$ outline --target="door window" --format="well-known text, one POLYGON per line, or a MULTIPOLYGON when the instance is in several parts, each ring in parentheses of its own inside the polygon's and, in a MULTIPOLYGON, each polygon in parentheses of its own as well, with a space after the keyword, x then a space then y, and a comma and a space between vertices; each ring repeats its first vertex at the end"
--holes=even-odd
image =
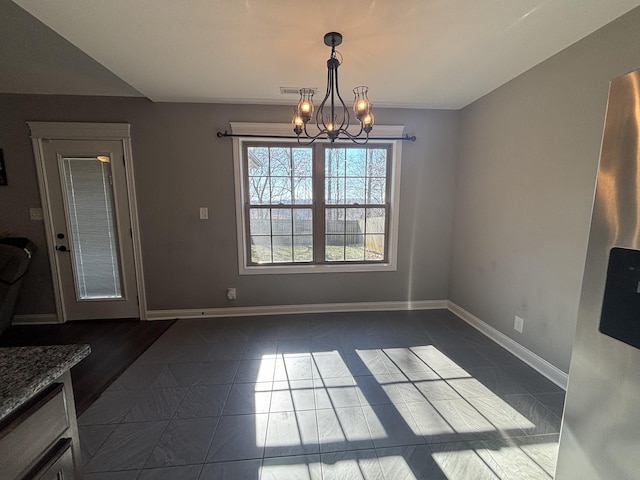
POLYGON ((86 300, 112 298, 122 298, 120 262, 118 256, 117 233, 114 219, 113 196, 110 157, 101 155, 96 157, 62 157, 64 183, 64 198, 71 238, 70 243, 77 296, 78 300, 86 300))

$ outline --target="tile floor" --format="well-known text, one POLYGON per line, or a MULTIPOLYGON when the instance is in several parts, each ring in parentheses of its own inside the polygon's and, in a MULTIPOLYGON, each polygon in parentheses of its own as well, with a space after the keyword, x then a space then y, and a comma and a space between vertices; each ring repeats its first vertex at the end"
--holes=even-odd
POLYGON ((446 310, 427 311, 305 315, 251 318, 181 320, 171 327, 79 418, 85 480, 177 479, 182 480, 241 479, 245 480, 420 479, 553 479, 565 392, 446 310))

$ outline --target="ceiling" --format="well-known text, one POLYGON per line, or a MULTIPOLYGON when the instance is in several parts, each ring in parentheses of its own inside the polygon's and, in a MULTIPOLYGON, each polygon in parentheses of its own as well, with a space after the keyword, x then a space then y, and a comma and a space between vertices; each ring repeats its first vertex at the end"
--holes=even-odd
POLYGON ((345 99, 352 98, 351 87, 366 84, 374 106, 460 109, 637 6, 640 0, 225 0, 13 0, 0 0, 0 91, 7 93, 57 93, 70 94, 144 96, 155 102, 208 102, 274 104, 294 104, 298 96, 280 94, 280 87, 315 87, 324 92, 329 48, 323 44, 323 35, 331 30, 343 33, 344 41, 338 50, 344 58, 340 70, 340 88, 345 99))

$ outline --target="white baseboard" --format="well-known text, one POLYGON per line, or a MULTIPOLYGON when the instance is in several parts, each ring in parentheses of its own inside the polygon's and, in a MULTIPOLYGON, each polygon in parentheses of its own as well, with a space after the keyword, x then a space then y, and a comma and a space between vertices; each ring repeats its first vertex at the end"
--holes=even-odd
POLYGON ((567 390, 568 374, 564 372, 501 332, 481 320, 455 303, 448 301, 447 308, 453 313, 517 357, 560 387, 565 390, 567 390))
POLYGON ((447 309, 448 300, 424 300, 421 301, 360 302, 348 303, 313 304, 236 307, 221 308, 199 309, 153 310, 146 311, 147 320, 202 318, 246 316, 279 315, 292 314, 347 312, 374 311, 394 311, 440 309, 447 309))
POLYGON ((20 314, 14 316, 12 320, 12 324, 17 325, 29 325, 52 324, 56 324, 60 323, 56 314, 20 314))

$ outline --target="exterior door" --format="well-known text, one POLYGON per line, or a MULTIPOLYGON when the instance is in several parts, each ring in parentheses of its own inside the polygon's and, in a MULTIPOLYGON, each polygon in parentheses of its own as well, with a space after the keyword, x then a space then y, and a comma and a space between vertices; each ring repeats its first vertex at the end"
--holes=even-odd
POLYGON ((50 231, 55 249, 52 253, 58 282, 60 306, 64 320, 130 318, 139 318, 139 312, 134 253, 124 158, 123 143, 117 140, 44 140, 41 144, 42 165, 49 213, 50 231))

